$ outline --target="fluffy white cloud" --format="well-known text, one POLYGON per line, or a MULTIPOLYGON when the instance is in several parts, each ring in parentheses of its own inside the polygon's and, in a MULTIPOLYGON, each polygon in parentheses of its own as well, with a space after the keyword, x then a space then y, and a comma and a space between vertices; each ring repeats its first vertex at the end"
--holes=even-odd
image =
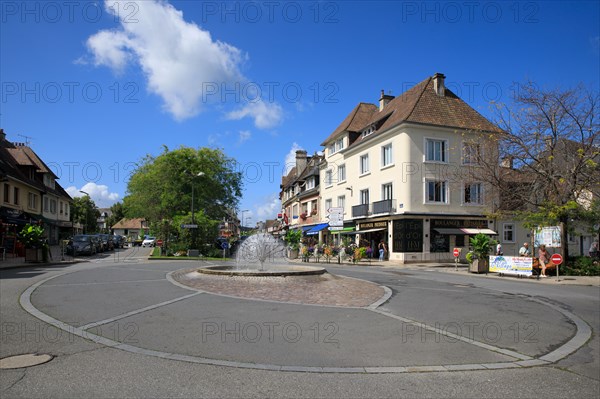
POLYGON ((89 194, 91 198, 96 204, 99 208, 106 208, 111 206, 115 203, 120 199, 120 195, 114 192, 110 192, 108 186, 104 185, 99 185, 93 182, 89 182, 79 189, 74 186, 67 187, 65 190, 72 198, 86 196, 82 191, 89 194))
POLYGON ((256 207, 256 214, 259 220, 263 220, 272 219, 276 218, 281 209, 281 202, 279 199, 278 194, 272 194, 264 200, 261 204, 256 207))
POLYGON ((202 29, 194 23, 185 22, 183 13, 164 1, 141 1, 128 3, 130 12, 124 13, 120 2, 105 0, 106 11, 118 18, 121 27, 117 30, 102 30, 88 38, 87 45, 93 56, 95 64, 108 66, 118 72, 124 68, 128 61, 134 60, 139 64, 147 78, 149 91, 158 95, 163 99, 165 109, 179 120, 196 115, 200 110, 208 85, 212 89, 221 87, 222 83, 244 80, 239 70, 239 66, 243 60, 240 50, 226 43, 213 39, 208 31, 202 29))
POLYGON ((227 119, 238 120, 248 117, 253 118, 255 127, 262 129, 270 129, 280 124, 283 119, 283 110, 281 106, 275 103, 266 103, 263 101, 253 101, 255 102, 250 102, 238 109, 225 114, 227 119))

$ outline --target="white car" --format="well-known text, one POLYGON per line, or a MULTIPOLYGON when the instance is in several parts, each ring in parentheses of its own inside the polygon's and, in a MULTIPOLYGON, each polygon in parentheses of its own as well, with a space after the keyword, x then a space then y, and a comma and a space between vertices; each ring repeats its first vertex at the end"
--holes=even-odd
POLYGON ((145 238, 142 243, 142 247, 154 247, 155 245, 156 238, 148 236, 148 237, 145 238))

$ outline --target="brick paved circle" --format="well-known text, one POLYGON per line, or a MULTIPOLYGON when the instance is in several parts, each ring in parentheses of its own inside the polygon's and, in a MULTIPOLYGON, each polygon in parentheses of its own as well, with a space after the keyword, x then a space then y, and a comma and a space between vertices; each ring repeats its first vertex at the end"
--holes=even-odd
POLYGON ((355 307, 367 307, 381 299, 385 294, 384 288, 376 284, 367 281, 338 276, 328 273, 313 276, 261 277, 226 276, 201 274, 194 268, 174 272, 171 277, 177 282, 191 288, 215 294, 233 296, 243 298, 275 301, 280 302, 328 306, 355 307))

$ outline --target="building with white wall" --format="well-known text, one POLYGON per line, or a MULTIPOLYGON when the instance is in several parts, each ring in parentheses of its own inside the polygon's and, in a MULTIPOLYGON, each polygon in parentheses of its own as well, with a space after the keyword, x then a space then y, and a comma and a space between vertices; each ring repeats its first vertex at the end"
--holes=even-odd
POLYGON ((438 73, 413 87, 397 98, 381 93, 378 106, 366 103, 359 103, 335 130, 323 142, 325 157, 320 167, 321 183, 321 215, 331 206, 344 208, 344 225, 349 231, 353 226, 359 238, 375 246, 383 240, 389 250, 389 258, 400 262, 423 261, 439 261, 451 259, 453 247, 468 248, 468 237, 481 232, 497 236, 495 221, 486 216, 497 207, 496 195, 491 188, 473 178, 479 156, 488 151, 494 156, 494 136, 503 132, 444 86, 444 75, 438 73))

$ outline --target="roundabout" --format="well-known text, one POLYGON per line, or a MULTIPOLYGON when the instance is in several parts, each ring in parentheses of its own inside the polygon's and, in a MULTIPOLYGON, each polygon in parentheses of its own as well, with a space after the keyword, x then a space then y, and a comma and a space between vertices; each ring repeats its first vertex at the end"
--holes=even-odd
POLYGON ((20 297, 21 306, 32 315, 59 330, 105 346, 135 354, 176 361, 250 369, 320 373, 403 373, 509 369, 548 365, 563 359, 586 343, 591 336, 591 328, 576 315, 556 304, 523 295, 508 294, 470 284, 430 281, 410 272, 337 268, 334 272, 312 276, 284 277, 258 276, 250 283, 230 275, 205 276, 197 272, 198 267, 182 267, 181 263, 152 262, 136 264, 117 264, 59 274, 41 280, 27 288, 20 297))

